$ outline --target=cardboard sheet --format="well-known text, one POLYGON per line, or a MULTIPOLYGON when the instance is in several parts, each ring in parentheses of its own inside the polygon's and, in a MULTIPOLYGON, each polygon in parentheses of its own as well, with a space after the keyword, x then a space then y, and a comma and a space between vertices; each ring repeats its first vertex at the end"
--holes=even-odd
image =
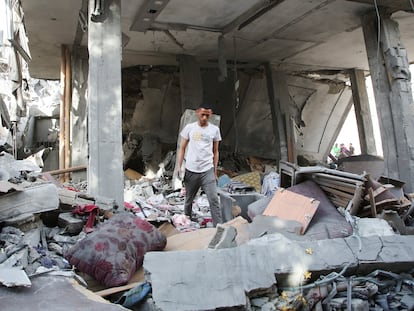
POLYGON ((268 216, 276 216, 282 219, 289 220, 295 220, 301 223, 302 227, 301 234, 304 234, 317 210, 320 202, 316 199, 301 195, 282 188, 279 188, 266 208, 263 213, 263 215, 268 216))

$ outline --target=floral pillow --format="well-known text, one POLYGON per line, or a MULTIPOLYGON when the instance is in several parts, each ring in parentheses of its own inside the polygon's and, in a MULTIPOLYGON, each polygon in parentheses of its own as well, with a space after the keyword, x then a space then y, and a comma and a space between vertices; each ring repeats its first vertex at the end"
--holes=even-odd
POLYGON ((163 250, 166 245, 166 237, 154 226, 145 220, 129 213, 121 213, 115 215, 107 221, 98 226, 94 231, 78 242, 67 251, 64 255, 71 265, 75 266, 79 270, 91 276, 104 285, 110 287, 118 286, 126 284, 137 270, 142 266, 145 253, 149 251, 163 250))

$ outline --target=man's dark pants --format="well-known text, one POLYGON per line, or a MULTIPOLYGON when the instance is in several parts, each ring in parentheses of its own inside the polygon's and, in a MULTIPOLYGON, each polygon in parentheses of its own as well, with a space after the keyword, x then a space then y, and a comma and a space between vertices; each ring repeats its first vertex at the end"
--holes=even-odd
POLYGON ((217 191, 217 187, 216 180, 214 172, 214 168, 212 168, 206 172, 198 173, 192 172, 186 169, 184 179, 184 183, 186 192, 186 196, 184 208, 185 215, 189 216, 191 219, 192 211, 192 205, 195 197, 197 193, 200 188, 204 191, 207 197, 209 204, 214 227, 219 223, 222 223, 222 219, 219 199, 217 191))

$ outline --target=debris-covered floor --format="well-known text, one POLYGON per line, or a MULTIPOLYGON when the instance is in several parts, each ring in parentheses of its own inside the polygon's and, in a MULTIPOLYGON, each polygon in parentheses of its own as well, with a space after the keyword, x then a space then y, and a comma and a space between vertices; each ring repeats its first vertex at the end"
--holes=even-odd
POLYGON ((0 302, 1 310, 42 310, 46 307, 55 310, 216 310, 365 310, 414 310, 414 277, 413 209, 412 196, 402 191, 403 182, 380 176, 374 179, 373 174, 347 172, 317 166, 301 167, 282 161, 277 164, 250 158, 247 171, 237 172, 222 167, 218 181, 222 215, 225 223, 213 229, 207 198, 200 192, 195 201, 192 221, 183 215, 184 187, 174 187, 172 173, 165 170, 161 177, 133 179, 129 171, 125 180, 124 207, 117 207, 112 199, 88 196, 86 183, 61 183, 56 175, 41 172, 38 166, 27 160, 15 160, 10 154, 3 152, 0 157, 1 178, 0 185, 0 302))

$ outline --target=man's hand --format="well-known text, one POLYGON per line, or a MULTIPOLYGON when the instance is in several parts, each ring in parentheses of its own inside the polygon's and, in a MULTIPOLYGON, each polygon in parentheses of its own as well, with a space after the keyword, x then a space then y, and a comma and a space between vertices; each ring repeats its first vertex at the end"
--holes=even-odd
POLYGON ((180 171, 182 170, 177 170, 176 173, 177 179, 181 181, 182 181, 184 176, 183 175, 185 174, 180 171))

